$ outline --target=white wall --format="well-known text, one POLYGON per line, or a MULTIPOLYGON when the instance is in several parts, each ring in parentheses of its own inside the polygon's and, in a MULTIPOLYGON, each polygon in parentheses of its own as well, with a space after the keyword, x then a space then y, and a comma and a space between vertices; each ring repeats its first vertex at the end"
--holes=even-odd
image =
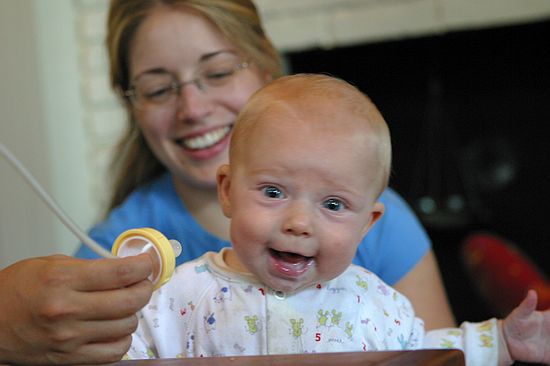
MULTIPOLYGON (((83 227, 89 226, 96 214, 90 192, 90 175, 85 158, 87 142, 85 136, 78 73, 78 56, 74 20, 74 9, 72 0, 1 0, 0 5, 0 140, 21 160, 44 187, 73 219, 83 227)), ((22 258, 55 253, 72 254, 78 241, 46 208, 43 203, 4 159, 0 159, 0 268, 22 258)))

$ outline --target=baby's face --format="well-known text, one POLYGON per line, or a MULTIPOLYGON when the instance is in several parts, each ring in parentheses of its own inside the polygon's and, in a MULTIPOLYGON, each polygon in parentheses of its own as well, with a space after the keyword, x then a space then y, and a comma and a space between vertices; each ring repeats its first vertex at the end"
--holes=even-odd
POLYGON ((242 264, 265 284, 276 290, 291 292, 336 277, 346 269, 354 256, 358 244, 375 220, 382 214, 383 206, 376 202, 381 173, 374 162, 372 150, 366 146, 372 145, 372 136, 366 133, 357 132, 357 123, 352 117, 335 120, 328 116, 325 121, 312 123, 297 120, 295 116, 269 116, 251 135, 232 163, 230 176, 221 177, 221 196, 225 214, 231 217, 231 237, 233 246, 242 264))

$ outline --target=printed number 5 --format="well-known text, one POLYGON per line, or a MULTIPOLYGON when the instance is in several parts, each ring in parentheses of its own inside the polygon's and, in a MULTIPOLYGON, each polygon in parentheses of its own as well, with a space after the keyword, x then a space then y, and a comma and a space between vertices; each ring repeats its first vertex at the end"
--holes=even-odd
POLYGON ((316 333, 315 335, 315 339, 318 343, 321 339, 321 333, 316 333))

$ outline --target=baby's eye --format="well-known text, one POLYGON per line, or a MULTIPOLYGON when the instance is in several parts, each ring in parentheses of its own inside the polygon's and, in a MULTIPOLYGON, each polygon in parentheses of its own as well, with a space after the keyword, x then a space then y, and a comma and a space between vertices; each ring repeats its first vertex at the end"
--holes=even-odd
POLYGON ((335 211, 339 211, 345 208, 345 204, 341 201, 337 199, 331 198, 323 202, 323 207, 327 208, 328 210, 335 211))
POLYGON ((267 186, 262 189, 264 193, 264 195, 270 198, 282 198, 283 196, 283 194, 280 189, 274 186, 267 186))

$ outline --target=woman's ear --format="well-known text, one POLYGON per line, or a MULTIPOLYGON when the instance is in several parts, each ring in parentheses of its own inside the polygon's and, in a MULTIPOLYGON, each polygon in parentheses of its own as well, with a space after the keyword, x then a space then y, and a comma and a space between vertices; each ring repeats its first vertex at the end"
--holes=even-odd
POLYGON ((230 173, 231 173, 229 164, 224 164, 219 167, 217 171, 217 185, 218 199, 221 207, 224 214, 227 218, 231 218, 230 188, 231 178, 230 173))
POLYGON ((385 207, 383 203, 379 202, 375 202, 372 209, 371 214, 371 218, 368 223, 367 223, 363 229, 363 236, 367 234, 367 233, 377 221, 381 218, 384 213, 385 207))

